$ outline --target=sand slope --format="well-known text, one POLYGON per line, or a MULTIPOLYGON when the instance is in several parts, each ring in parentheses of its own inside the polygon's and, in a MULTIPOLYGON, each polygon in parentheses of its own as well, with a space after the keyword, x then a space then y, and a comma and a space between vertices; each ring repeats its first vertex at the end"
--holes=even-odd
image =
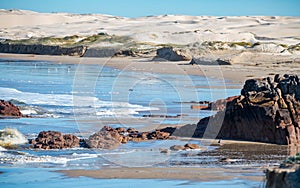
POLYGON ((272 43, 292 45, 300 43, 300 17, 280 17, 254 16, 248 17, 244 16, 238 17, 223 17, 201 16, 166 15, 135 18, 126 18, 107 15, 95 14, 84 14, 50 13, 38 13, 30 11, 20 10, 14 10, 10 11, 1 9, 0 12, 0 38, 9 39, 20 39, 24 38, 52 36, 61 37, 69 35, 89 35, 104 32, 110 34, 130 36, 136 40, 145 42, 158 43, 188 44, 197 42, 210 41, 239 42, 241 41, 253 43, 260 42, 268 42, 272 43))

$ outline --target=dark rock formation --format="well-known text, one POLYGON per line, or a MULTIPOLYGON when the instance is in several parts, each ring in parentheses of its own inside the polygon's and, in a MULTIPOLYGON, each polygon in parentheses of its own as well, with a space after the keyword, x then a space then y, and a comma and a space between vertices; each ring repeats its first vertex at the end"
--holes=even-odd
POLYGON ((12 103, 4 100, 0 100, 0 115, 5 116, 6 116, 23 117, 22 113, 21 113, 19 108, 12 103))
POLYGON ((121 50, 115 53, 114 56, 118 57, 122 56, 120 57, 124 56, 128 56, 135 57, 137 56, 137 53, 134 51, 130 49, 126 50, 121 50))
POLYGON ((292 156, 285 160, 279 167, 271 168, 270 168, 265 171, 266 175, 266 187, 269 188, 277 188, 285 187, 292 188, 296 188, 300 187, 300 153, 298 153, 294 156, 292 156))
POLYGON ((299 78, 295 75, 284 75, 283 77, 276 75, 273 80, 270 77, 261 79, 251 79, 246 81, 240 96, 236 96, 226 101, 226 104, 218 105, 221 110, 214 116, 204 118, 199 121, 197 125, 190 125, 184 126, 173 133, 178 136, 182 135, 187 136, 210 138, 217 138, 255 141, 287 145, 300 145, 300 85, 299 78), (226 106, 226 109, 222 110, 222 105, 226 106))
POLYGON ((31 140, 31 144, 32 144, 34 148, 43 149, 60 149, 67 148, 78 147, 80 146, 79 141, 80 141, 76 136, 69 134, 67 134, 63 135, 62 133, 55 131, 41 131, 38 136, 35 140, 31 140))
POLYGON ((88 48, 85 53, 84 56, 85 57, 112 57, 116 55, 119 51, 118 48, 88 48))
POLYGON ((218 111, 225 110, 226 106, 227 103, 230 102, 235 99, 239 97, 240 96, 233 96, 229 97, 225 99, 220 99, 213 102, 208 102, 206 107, 206 105, 191 105, 191 109, 206 110, 213 110, 218 111))
POLYGON ((107 126, 104 126, 99 132, 95 133, 89 137, 86 141, 86 144, 91 148, 112 149, 114 149, 118 147, 121 143, 124 144, 128 142, 128 141, 139 142, 149 140, 160 140, 171 139, 175 137, 170 137, 171 132, 172 132, 176 129, 174 128, 168 127, 163 129, 157 130, 150 132, 140 132, 136 130, 133 128, 129 128, 126 130, 125 128, 121 127, 115 129, 111 127, 107 126))
POLYGON ((193 58, 192 57, 186 50, 180 49, 176 49, 172 47, 164 47, 157 50, 157 57, 165 59, 169 61, 189 61, 193 58))
POLYGON ((289 188, 296 188, 300 187, 300 168, 298 164, 298 166, 295 170, 295 168, 289 169, 285 168, 273 169, 267 169, 266 172, 266 178, 267 182, 266 184, 266 188, 280 188, 284 187, 289 188))
POLYGON ((17 44, 1 43, 0 41, 0 52, 3 53, 9 53, 28 54, 48 55, 60 55, 79 56, 83 56, 86 50, 86 47, 82 46, 68 47, 54 46, 38 44, 17 44))
POLYGON ((190 62, 189 64, 194 65, 194 64, 201 65, 232 65, 232 62, 230 60, 222 59, 218 58, 218 59, 209 58, 211 59, 203 58, 199 58, 193 57, 190 62))

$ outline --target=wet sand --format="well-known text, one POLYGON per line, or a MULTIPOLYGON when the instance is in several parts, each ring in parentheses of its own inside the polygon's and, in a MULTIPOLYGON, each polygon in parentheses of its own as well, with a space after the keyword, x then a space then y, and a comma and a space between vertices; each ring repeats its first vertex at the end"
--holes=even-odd
MULTIPOLYGON (((82 176, 87 177, 105 179, 173 179, 199 181, 213 181, 237 179, 244 179, 253 181, 264 182, 264 170, 269 167, 278 166, 282 160, 290 154, 290 151, 287 146, 282 146, 271 144, 258 143, 252 142, 224 141, 224 144, 213 150, 194 152, 188 152, 171 153, 169 161, 165 164, 160 164, 159 166, 149 167, 109 167, 101 169, 85 170, 59 170, 58 172, 62 173, 69 177, 78 177, 82 176)), ((215 144, 212 140, 211 143, 215 144)))
POLYGON ((92 178, 109 179, 172 179, 181 180, 204 181, 209 181, 228 180, 239 177, 242 179, 246 179, 254 181, 259 181, 263 182, 264 178, 258 174, 254 175, 258 170, 257 168, 251 168, 242 170, 238 168, 233 169, 219 168, 196 168, 188 167, 180 168, 176 167, 172 168, 145 168, 116 168, 97 170, 64 170, 56 171, 66 175, 70 177, 78 177, 83 176, 92 178), (243 174, 242 176, 239 174, 243 174))

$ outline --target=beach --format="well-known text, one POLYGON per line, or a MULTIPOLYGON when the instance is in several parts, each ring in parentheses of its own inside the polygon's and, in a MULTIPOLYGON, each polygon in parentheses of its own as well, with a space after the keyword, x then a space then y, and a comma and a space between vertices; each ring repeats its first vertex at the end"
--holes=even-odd
MULTIPOLYGON (((87 64, 92 64, 103 65, 121 70, 129 71, 133 71, 155 73, 170 74, 193 75, 204 76, 213 78, 230 80, 231 83, 236 86, 229 85, 228 87, 240 88, 246 79, 263 77, 267 75, 272 76, 275 74, 283 72, 289 74, 297 74, 300 70, 300 63, 287 63, 265 64, 263 63, 259 65, 248 64, 226 65, 218 66, 220 65, 192 65, 188 64, 189 62, 184 61, 178 62, 152 61, 151 58, 133 58, 129 57, 97 58, 93 58, 62 56, 54 56, 27 54, 5 54, 0 54, 0 58, 7 59, 34 60, 38 60, 51 61, 56 63, 87 64)), ((262 61, 268 57, 261 57, 262 61)))
MULTIPOLYGON (((16 105, 24 116, 13 118, 0 118, 1 129, 10 128, 22 136, 22 144, 15 147, 0 147, 0 182, 7 187, 20 187, 24 184, 40 186, 49 181, 53 187, 69 185, 79 188, 91 182, 91 187, 100 185, 111 188, 129 185, 139 185, 145 183, 147 188, 153 185, 190 187, 194 186, 221 187, 227 186, 254 187, 264 185, 265 177, 264 171, 270 167, 278 167, 283 159, 298 152, 285 145, 279 145, 272 143, 260 143, 247 136, 257 131, 247 127, 240 131, 235 131, 236 127, 227 132, 245 133, 247 139, 214 139, 200 139, 191 131, 187 137, 169 137, 171 133, 165 133, 166 139, 159 139, 159 131, 167 127, 177 129, 186 126, 200 124, 200 120, 225 112, 227 102, 231 105, 227 114, 240 110, 230 120, 237 122, 243 121, 257 124, 262 122, 268 125, 278 121, 277 117, 282 114, 289 118, 288 105, 284 106, 278 102, 283 97, 272 90, 286 83, 295 86, 300 71, 299 34, 300 17, 276 16, 203 16, 166 15, 131 18, 99 14, 42 13, 23 10, 6 10, 0 9, 0 40, 2 52, 12 51, 16 53, 0 53, 0 67, 3 72, 0 78, 0 98, 16 105), (120 137, 131 139, 120 143, 114 149, 95 148, 79 145, 79 140, 85 144, 90 143, 91 136, 107 126, 114 131, 118 128, 125 128, 120 137), (40 132, 50 130, 78 137, 78 144, 74 147, 41 149, 35 144, 40 132), (225 99, 224 110, 217 110, 212 107, 204 109, 219 99, 225 99), (188 148, 173 150, 173 146, 184 146, 188 144, 196 144, 199 148, 188 148), (247 97, 251 93, 257 94, 251 102, 242 102, 247 97), (258 85, 251 87, 246 85, 246 79, 258 85), (80 46, 80 53, 71 51, 80 46), (39 173, 46 175, 40 180, 39 173), (136 131, 129 137, 132 128, 136 131), (37 179, 26 179, 27 175, 37 179), (18 173, 26 175, 18 178, 18 173), (106 51, 114 53, 107 56, 106 51), (49 50, 35 51, 40 48, 49 50), (49 55, 63 52, 61 55, 49 55), (284 109, 276 114, 277 109, 284 109), (145 133, 143 141, 140 136, 145 133), (74 181, 81 182, 75 185, 74 181), (276 83, 270 82, 277 79, 276 83)), ((9 146, 20 140, 10 140, 3 134, 2 141, 10 141, 9 146)), ((297 104, 297 89, 291 89, 296 97, 289 104, 297 104)), ((286 142, 287 136, 276 132, 282 140, 286 142)))

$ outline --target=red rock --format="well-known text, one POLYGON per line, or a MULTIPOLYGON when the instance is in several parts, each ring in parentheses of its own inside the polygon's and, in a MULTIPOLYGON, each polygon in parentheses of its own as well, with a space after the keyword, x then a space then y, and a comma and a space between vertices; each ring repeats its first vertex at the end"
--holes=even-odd
POLYGON ((54 131, 43 131, 39 133, 38 137, 34 140, 31 141, 31 145, 32 144, 34 148, 43 149, 61 149, 66 148, 79 147, 79 140, 76 136, 69 134, 63 135, 62 133, 54 131))
POLYGON ((23 115, 18 107, 13 104, 10 102, 8 102, 4 100, 0 100, 0 115, 4 116, 8 116, 23 117, 23 115))
POLYGON ((205 105, 191 105, 191 109, 196 110, 206 110, 210 109, 210 107, 205 105))
POLYGON ((171 146, 170 149, 170 150, 174 151, 185 150, 185 147, 181 145, 173 145, 175 146, 171 146))
POLYGON ((196 144, 195 144, 187 143, 189 144, 186 144, 183 146, 187 149, 200 149, 200 146, 196 144))
POLYGON ((124 138, 119 135, 120 136, 115 135, 119 133, 112 131, 108 131, 102 130, 98 132, 93 134, 86 140, 86 144, 87 144, 89 148, 93 148, 108 149, 114 149, 118 147, 121 143, 121 142, 123 139, 124 138), (121 139, 122 137, 122 140, 121 139))
POLYGON ((214 103, 218 106, 214 109, 222 109, 215 115, 201 119, 196 125, 188 125, 177 129, 174 133, 175 136, 182 136, 203 137, 205 132, 205 138, 210 138, 242 140, 263 142, 287 145, 300 145, 300 135, 299 131, 300 115, 300 84, 298 76, 294 75, 284 75, 284 77, 276 75, 273 82, 271 78, 255 79, 247 80, 241 92, 241 96, 236 96, 228 98, 224 101, 220 100, 214 103), (225 104, 226 101, 226 108, 224 108, 225 104))

